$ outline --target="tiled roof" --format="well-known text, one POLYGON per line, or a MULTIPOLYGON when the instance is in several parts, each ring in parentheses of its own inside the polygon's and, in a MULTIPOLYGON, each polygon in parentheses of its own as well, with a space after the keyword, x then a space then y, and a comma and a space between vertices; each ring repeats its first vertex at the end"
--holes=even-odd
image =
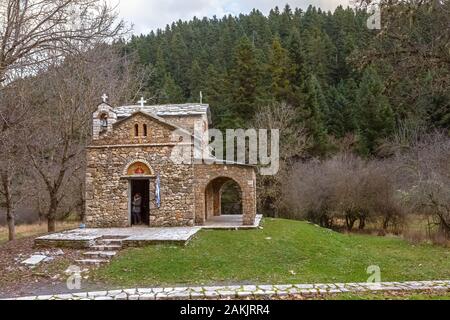
POLYGON ((160 117, 169 116, 175 116, 198 115, 208 115, 209 119, 209 105, 205 104, 170 104, 166 105, 162 105, 146 106, 142 107, 138 105, 128 106, 122 106, 113 109, 117 114, 118 118, 123 118, 131 116, 135 112, 140 111, 156 115, 160 117))

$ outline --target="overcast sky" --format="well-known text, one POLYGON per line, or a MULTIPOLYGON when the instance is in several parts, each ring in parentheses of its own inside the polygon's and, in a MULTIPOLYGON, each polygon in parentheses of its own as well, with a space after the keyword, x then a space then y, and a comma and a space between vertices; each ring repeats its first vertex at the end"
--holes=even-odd
POLYGON ((248 13, 254 8, 258 9, 266 15, 272 7, 278 6, 282 9, 288 2, 293 9, 295 7, 306 8, 311 4, 326 10, 332 10, 340 4, 347 6, 350 0, 284 0, 280 1, 274 0, 191 0, 106 0, 112 4, 118 5, 121 17, 128 22, 134 24, 134 34, 147 33, 158 28, 163 28, 167 25, 179 19, 184 20, 191 20, 194 16, 201 17, 211 17, 215 15, 220 18, 227 14, 237 15, 241 13, 248 13))

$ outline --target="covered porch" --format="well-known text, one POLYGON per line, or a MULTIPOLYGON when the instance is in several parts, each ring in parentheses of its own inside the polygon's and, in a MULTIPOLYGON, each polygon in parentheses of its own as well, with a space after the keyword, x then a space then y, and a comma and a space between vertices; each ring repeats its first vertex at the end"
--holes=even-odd
POLYGON ((240 229, 253 229, 258 228, 261 222, 263 215, 256 215, 254 223, 251 225, 244 225, 243 215, 222 215, 218 216, 211 217, 207 220, 205 222, 203 226, 200 227, 203 229, 223 229, 228 230, 233 229, 231 230, 240 229))

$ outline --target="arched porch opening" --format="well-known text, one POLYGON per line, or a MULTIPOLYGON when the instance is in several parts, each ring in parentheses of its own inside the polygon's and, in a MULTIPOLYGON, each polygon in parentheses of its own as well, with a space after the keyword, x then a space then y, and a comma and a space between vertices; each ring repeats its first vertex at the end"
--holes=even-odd
POLYGON ((227 177, 218 177, 209 182, 205 190, 205 221, 209 220, 213 217, 218 217, 224 215, 231 215, 231 211, 235 215, 242 215, 242 189, 234 179, 227 177))
POLYGON ((220 192, 220 197, 221 201, 220 206, 220 211, 221 215, 243 215, 242 200, 242 191, 238 183, 231 179, 223 183, 220 192))

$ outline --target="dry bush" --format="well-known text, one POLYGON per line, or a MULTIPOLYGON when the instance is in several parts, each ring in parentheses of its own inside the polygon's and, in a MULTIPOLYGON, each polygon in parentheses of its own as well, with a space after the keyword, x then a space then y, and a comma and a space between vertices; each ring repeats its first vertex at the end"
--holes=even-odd
POLYGON ((404 222, 404 211, 400 204, 393 179, 392 165, 386 161, 372 161, 368 162, 356 156, 349 154, 341 154, 330 159, 322 161, 317 160, 304 163, 297 163, 290 172, 289 177, 283 189, 283 193, 286 203, 294 214, 291 218, 306 219, 325 227, 338 227, 344 225, 349 230, 353 229, 357 220, 359 229, 364 229, 368 221, 379 224, 385 231, 389 227, 399 228, 404 222))
POLYGON ((448 238, 450 237, 450 138, 447 133, 438 132, 421 136, 411 141, 406 151, 396 153, 396 161, 400 163, 399 170, 399 176, 402 183, 401 188, 405 203, 412 212, 427 215, 439 228, 439 232, 443 234, 448 238))

